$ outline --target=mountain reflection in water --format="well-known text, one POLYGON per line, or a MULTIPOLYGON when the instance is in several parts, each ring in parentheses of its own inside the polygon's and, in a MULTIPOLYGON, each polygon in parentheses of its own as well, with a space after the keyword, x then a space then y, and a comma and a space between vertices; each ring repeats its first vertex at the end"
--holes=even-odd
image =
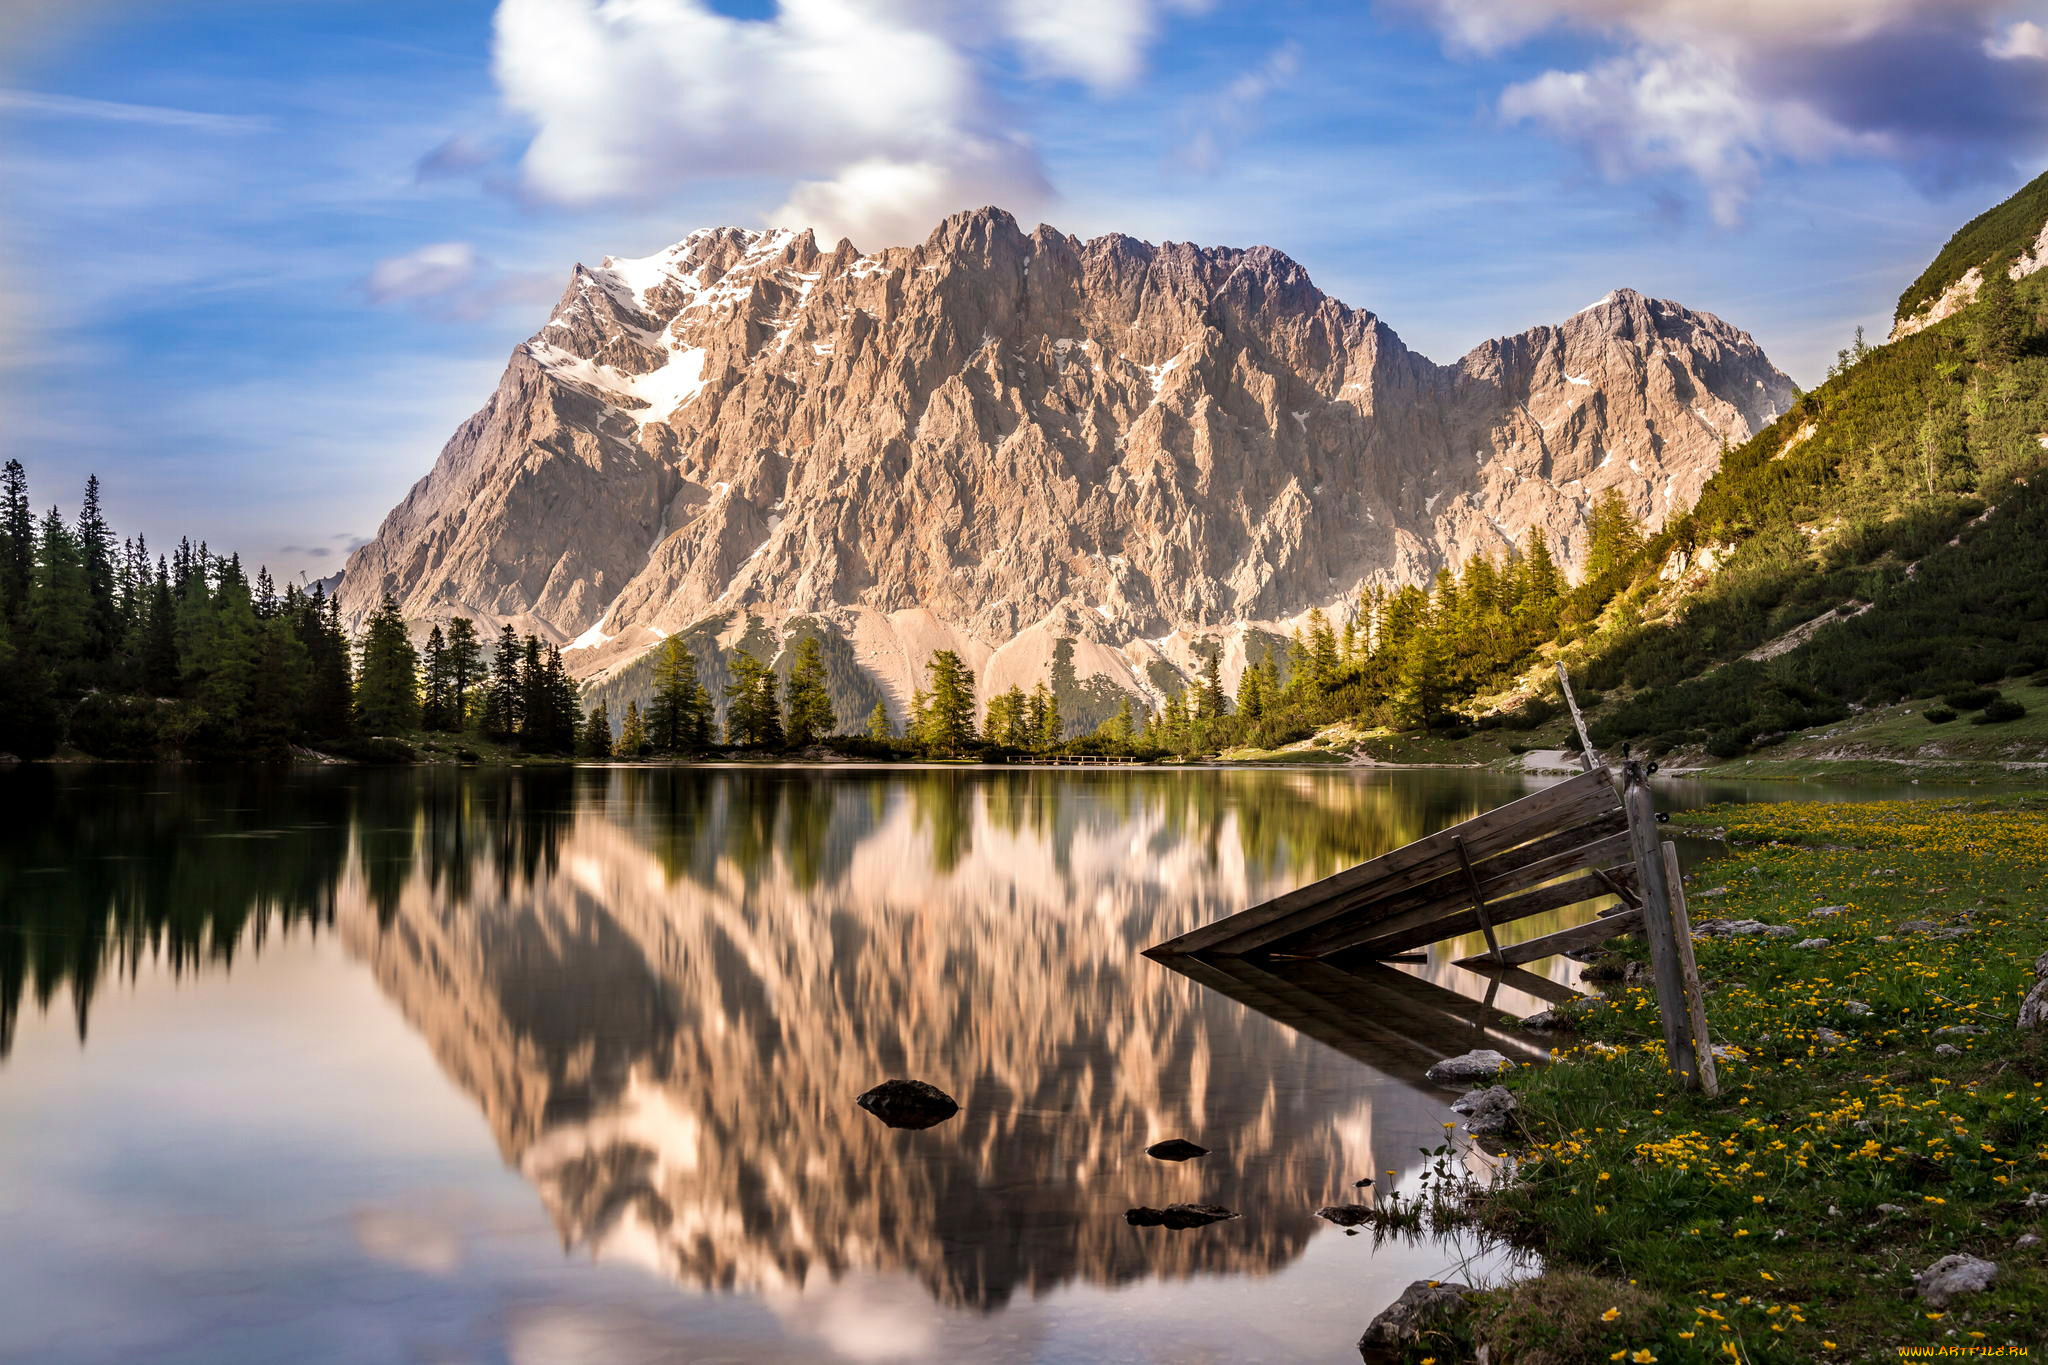
MULTIPOLYGON (((986 1310, 1075 1280, 1104 1285, 1209 1272, 1267 1273, 1293 1261, 1358 1175, 1409 1166, 1441 1138, 1444 1096, 1418 1083, 1432 1057, 1510 1039, 1506 1016, 1420 978, 1486 984, 1447 966, 1348 975, 1317 963, 1201 982, 1139 956, 1138 949, 1496 804, 1520 789, 1511 780, 1401 781, 1315 773, 788 769, 236 773, 14 773, 0 791, 0 1056, 23 1015, 66 994, 86 1037, 94 998, 147 959, 187 971, 223 970, 280 931, 338 935, 486 1118, 502 1155, 539 1193, 566 1247, 647 1266, 685 1286, 777 1295, 870 1274, 910 1274, 938 1303, 986 1310), (889 1130, 853 1105, 854 1095, 893 1075, 927 1079, 961 1101, 958 1117, 924 1132, 889 1130), (1191 1234, 1125 1227, 1125 1207, 1216 1202, 1248 1216, 1191 1234), (1149 1142, 1192 1137, 1213 1154, 1181 1165, 1146 1158, 1149 1142)), ((1510 990, 1501 1000, 1523 1014, 1542 1002, 1510 990)))

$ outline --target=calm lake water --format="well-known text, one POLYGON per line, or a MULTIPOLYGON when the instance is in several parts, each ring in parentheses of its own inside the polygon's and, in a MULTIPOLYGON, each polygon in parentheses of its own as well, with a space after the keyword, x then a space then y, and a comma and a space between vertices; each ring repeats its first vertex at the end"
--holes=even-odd
MULTIPOLYGON (((1467 943, 1412 967, 1352 974, 1321 967, 1200 983, 1138 955, 1143 947, 1501 803, 1531 784, 1470 772, 662 769, 239 772, 35 768, 0 772, 0 1360, 62 1362, 1153 1362, 1350 1361, 1362 1327, 1413 1278, 1512 1274, 1509 1257, 1471 1241, 1354 1238, 1312 1216, 1370 1172, 1412 1188, 1452 1095, 1420 1081, 1430 1060, 1475 1046, 1541 1047, 1510 1027, 1569 980, 1564 959, 1507 988, 1447 964, 1467 943), (852 1099, 894 1075, 928 1079, 962 1101, 959 1117, 921 1133, 883 1127, 852 1099), (1126 1207, 1217 1202, 1245 1216, 1190 1232, 1126 1226, 1126 1207), (1215 1150, 1182 1166, 1147 1158, 1146 1145, 1180 1135, 1215 1150)), ((1838 796, 1818 788, 1682 785, 1667 801, 1838 796)))

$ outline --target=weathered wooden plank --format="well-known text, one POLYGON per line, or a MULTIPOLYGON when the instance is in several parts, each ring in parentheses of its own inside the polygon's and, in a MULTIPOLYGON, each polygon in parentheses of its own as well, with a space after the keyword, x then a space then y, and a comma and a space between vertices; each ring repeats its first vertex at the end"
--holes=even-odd
POLYGON ((1499 983, 1553 1004, 1561 1004, 1585 998, 1585 994, 1566 984, 1518 966, 1497 967, 1483 959, 1471 964, 1467 969, 1499 983))
POLYGON ((1698 1086, 1700 1075, 1678 962, 1669 891, 1651 794, 1641 764, 1632 760, 1624 764, 1624 804, 1628 811, 1635 866, 1643 906, 1645 937, 1649 945, 1653 984, 1670 1069, 1684 1078, 1687 1086, 1698 1086))
MULTIPOLYGON (((1378 906, 1363 914, 1334 921, 1304 935, 1274 944, 1275 949, 1307 956, 1320 956, 1441 920, 1451 913, 1471 909, 1471 894, 1461 888, 1392 914, 1378 914, 1378 906)), ((1629 836, 1625 830, 1535 861, 1480 883, 1480 892, 1488 906, 1487 917, 1499 923, 1491 908, 1502 897, 1589 867, 1610 868, 1625 864, 1630 854, 1629 836)))
MULTIPOLYGON (((1501 965, 1517 965, 1604 942, 1640 928, 1643 914, 1639 908, 1624 908, 1615 915, 1596 918, 1586 923, 1505 946, 1499 953, 1501 965)), ((1471 968, 1491 965, 1496 958, 1491 953, 1475 955, 1455 961, 1454 965, 1471 968)))
MULTIPOLYGON (((1589 873, 1491 903, 1488 911, 1497 925, 1612 894, 1604 883, 1589 873)), ((1448 937, 1473 932, 1478 926, 1470 908, 1450 913, 1436 920, 1354 944, 1360 952, 1374 954, 1400 952, 1448 937)))
MULTIPOLYGON (((1338 950, 1324 943, 1325 936, 1337 941, 1356 927, 1373 924, 1425 907, 1440 911, 1472 899, 1462 866, 1454 864, 1445 874, 1393 895, 1377 897, 1370 888, 1338 898, 1319 926, 1266 942, 1266 950, 1309 958, 1338 950)), ((1626 833, 1626 818, 1617 806, 1571 828, 1530 840, 1473 863, 1481 882, 1481 893, 1490 899, 1543 881, 1584 864, 1565 855, 1584 848, 1606 835, 1626 833), (1552 869, 1532 876, 1525 871, 1540 864, 1552 869)), ((1233 944, 1217 951, 1252 951, 1233 944)))
POLYGON ((1700 1086, 1704 1094, 1711 1098, 1719 1094, 1717 1070, 1713 1056, 1704 1005, 1704 993, 1697 969, 1688 914, 1684 899, 1682 875, 1675 844, 1667 839, 1662 843, 1661 852, 1670 899, 1673 934, 1680 976, 1697 1063, 1700 1086))
POLYGON ((1483 858, 1527 841, 1555 826, 1576 824, 1614 805, 1613 789, 1603 771, 1572 778, 1232 916, 1165 941, 1146 951, 1158 955, 1215 950, 1229 942, 1231 952, 1244 952, 1312 926, 1335 911, 1331 903, 1347 893, 1371 887, 1380 895, 1391 895, 1455 869, 1450 838, 1462 835, 1472 853, 1483 858))

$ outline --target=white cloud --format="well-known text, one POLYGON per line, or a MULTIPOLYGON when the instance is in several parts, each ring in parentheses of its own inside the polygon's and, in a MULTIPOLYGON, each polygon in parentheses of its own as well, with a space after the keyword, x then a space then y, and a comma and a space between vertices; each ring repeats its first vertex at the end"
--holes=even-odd
POLYGON ((1486 55, 1557 28, 1589 32, 1613 42, 1618 52, 1579 70, 1553 70, 1504 90, 1500 111, 1584 147, 1594 164, 1611 179, 1672 172, 1697 180, 1716 219, 1734 222, 1762 174, 1774 164, 1810 162, 1847 153, 1891 160, 1930 185, 2007 175, 2048 148, 2048 65, 2009 60, 2048 46, 2034 23, 2000 24, 2011 0, 1396 0, 1431 17, 1455 51, 1486 55))
POLYGON ((538 198, 569 204, 660 200, 695 182, 714 179, 777 180, 788 188, 776 221, 876 247, 921 237, 943 213, 991 202, 1028 215, 1052 194, 1034 148, 1009 127, 990 90, 989 71, 1000 48, 1013 50, 1033 74, 1109 89, 1133 79, 1166 11, 1196 8, 1196 0, 784 0, 769 18, 743 19, 719 13, 703 0, 500 0, 495 19, 494 70, 503 100, 536 130, 521 162, 522 184, 538 198))
POLYGON ((546 302, 558 291, 559 282, 540 274, 502 270, 481 256, 472 244, 458 240, 431 244, 377 262, 361 283, 372 304, 432 305, 438 315, 464 320, 477 318, 502 305, 546 302))
POLYGON ((2018 21, 1987 41, 1986 50, 1989 55, 2002 60, 2048 60, 2048 31, 2033 21, 2018 21))
POLYGON ((479 258, 473 246, 465 242, 453 241, 427 245, 407 254, 386 258, 376 263, 367 277, 366 287, 372 301, 379 304, 433 297, 467 287, 475 280, 479 267, 479 258))

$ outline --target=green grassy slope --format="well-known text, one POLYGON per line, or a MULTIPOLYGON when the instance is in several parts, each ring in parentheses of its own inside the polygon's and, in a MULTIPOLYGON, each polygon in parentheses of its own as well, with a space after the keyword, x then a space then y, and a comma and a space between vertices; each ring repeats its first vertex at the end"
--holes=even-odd
POLYGON ((1919 310, 1972 268, 1982 266, 1989 261, 2011 257, 2031 244, 2048 214, 2048 173, 2031 181, 2009 199, 1971 220, 1951 238, 1934 260, 1900 296, 1896 316, 1903 318, 1919 310))

